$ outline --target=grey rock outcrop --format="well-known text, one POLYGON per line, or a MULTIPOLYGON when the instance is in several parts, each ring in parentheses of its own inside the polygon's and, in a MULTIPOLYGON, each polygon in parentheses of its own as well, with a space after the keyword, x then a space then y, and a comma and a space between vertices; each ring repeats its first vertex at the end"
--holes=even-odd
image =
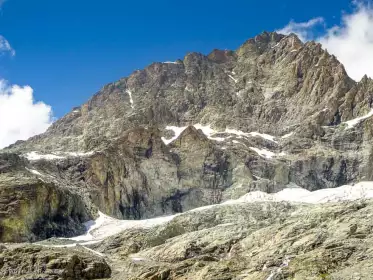
POLYGON ((113 270, 113 279, 171 279, 175 280, 188 279, 200 280, 217 279, 254 279, 258 280, 277 279, 370 279, 372 270, 372 254, 371 250, 372 236, 371 225, 372 202, 357 201, 337 204, 307 205, 297 205, 286 203, 252 203, 232 205, 224 205, 180 215, 166 225, 146 230, 129 230, 111 238, 100 244, 94 246, 94 249, 111 256, 113 264, 118 268, 113 270))
POLYGON ((46 248, 28 245, 29 246, 14 246, 14 248, 6 248, 0 252, 0 279, 13 279, 11 280, 32 279, 55 280, 108 279, 111 275, 111 269, 104 259, 78 249, 72 249, 68 250, 53 248, 46 248))

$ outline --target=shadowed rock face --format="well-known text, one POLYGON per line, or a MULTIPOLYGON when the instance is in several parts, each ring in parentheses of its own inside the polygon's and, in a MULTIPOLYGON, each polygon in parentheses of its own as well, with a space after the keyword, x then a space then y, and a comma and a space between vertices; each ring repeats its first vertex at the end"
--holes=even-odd
POLYGON ((302 43, 294 34, 287 36, 265 32, 245 42, 237 51, 214 50, 207 56, 197 53, 190 53, 174 63, 155 63, 103 88, 84 104, 54 123, 45 133, 15 144, 4 150, 0 162, 0 241, 32 241, 54 236, 71 236, 84 231, 82 223, 94 217, 97 209, 111 216, 123 219, 141 219, 183 212, 195 208, 237 198, 250 191, 276 192, 293 184, 312 190, 331 188, 364 180, 373 180, 373 118, 368 116, 350 127, 346 121, 366 115, 373 109, 373 81, 365 76, 359 83, 349 78, 340 62, 315 42, 302 43), (54 159, 26 160, 26 154, 33 151, 43 154, 60 154, 54 159), (162 136, 168 139, 173 136, 169 126, 186 127, 174 141, 167 145, 162 142, 162 136), (203 125, 216 133, 212 135, 195 128, 195 124, 203 125))
POLYGON ((85 228, 82 223, 91 219, 92 214, 79 193, 71 189, 49 182, 44 181, 39 179, 26 169, 27 162, 14 154, 0 154, 0 242, 21 242, 34 241, 47 238, 54 236, 63 236, 70 237, 85 232, 85 228))
POLYGON ((159 129, 150 129, 139 128, 128 130, 122 137, 114 141, 104 149, 83 159, 78 157, 63 159, 53 162, 36 162, 32 163, 35 169, 48 176, 44 176, 46 181, 53 179, 60 181, 67 181, 88 193, 91 200, 100 210, 114 217, 125 219, 140 219, 181 212, 202 206, 220 202, 222 198, 222 193, 231 183, 232 168, 228 156, 214 146, 203 133, 193 128, 187 128, 175 142, 170 145, 171 149, 162 143, 159 129))

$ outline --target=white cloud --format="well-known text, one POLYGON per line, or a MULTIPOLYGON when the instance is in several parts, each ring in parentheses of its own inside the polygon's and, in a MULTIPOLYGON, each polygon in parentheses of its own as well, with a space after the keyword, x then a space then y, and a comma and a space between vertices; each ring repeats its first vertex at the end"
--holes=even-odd
MULTIPOLYGON (((8 53, 12 56, 15 56, 16 52, 15 51, 11 46, 7 39, 1 35, 0 36, 0 54, 8 53)), ((0 0, 0 10, 1 10, 3 5, 7 0, 0 0)))
POLYGON ((34 102, 33 97, 33 89, 28 86, 21 87, 17 85, 8 86, 4 80, 0 80, 0 149, 13 143, 18 140, 25 140, 32 136, 43 132, 52 124, 52 111, 51 107, 42 102, 34 102))
MULTIPOLYGON (((8 53, 12 56, 15 56, 16 52, 15 51, 11 46, 7 39, 1 35, 0 36, 0 54, 8 53)), ((0 0, 0 10, 1 10, 3 5, 7 0, 0 0)))
POLYGON ((322 17, 318 17, 305 22, 298 23, 292 20, 285 27, 281 29, 276 31, 277 32, 286 35, 293 33, 297 34, 299 38, 303 41, 305 41, 309 39, 311 33, 313 28, 318 25, 324 23, 324 19, 322 17))
POLYGON ((285 27, 277 32, 288 34, 292 32, 297 34, 303 41, 308 40, 315 40, 321 43, 325 49, 336 56, 344 65, 348 74, 355 80, 360 80, 366 74, 373 78, 373 7, 367 2, 360 2, 354 1, 355 7, 353 12, 349 14, 344 14, 340 24, 324 30, 324 35, 319 37, 314 37, 313 32, 315 25, 323 22, 322 18, 316 18, 304 23, 295 23, 292 21, 285 27))
POLYGON ((1 35, 0 36, 0 53, 10 53, 11 56, 15 56, 15 51, 11 46, 9 42, 1 35))

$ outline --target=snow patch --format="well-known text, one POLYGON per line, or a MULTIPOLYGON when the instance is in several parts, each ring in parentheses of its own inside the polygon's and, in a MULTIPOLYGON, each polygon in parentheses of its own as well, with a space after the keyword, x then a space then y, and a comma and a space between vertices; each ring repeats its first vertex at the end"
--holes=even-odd
POLYGON ((39 171, 32 169, 26 168, 26 170, 27 170, 33 174, 35 175, 42 176, 43 176, 39 171))
POLYGON ((162 63, 166 64, 177 64, 177 62, 175 61, 167 61, 162 63))
POLYGON ((212 135, 217 133, 218 132, 211 128, 211 125, 205 125, 199 124, 195 124, 194 127, 198 130, 200 129, 208 138, 212 135))
MULTIPOLYGON (((86 234, 67 239, 77 241, 99 241, 103 239, 121 232, 127 229, 136 228, 148 228, 166 223, 171 220, 177 215, 156 218, 144 220, 119 220, 106 215, 99 211, 99 216, 96 220, 85 223, 86 228, 87 230, 86 234)), ((83 243, 80 245, 87 245, 87 243, 83 243)), ((65 237, 61 239, 66 239, 65 237)))
POLYGON ((76 157, 81 157, 90 156, 96 153, 93 151, 90 152, 66 152, 65 154, 69 156, 76 157))
POLYGON ((313 192, 307 190, 302 188, 287 188, 277 193, 271 194, 258 191, 249 193, 236 200, 228 201, 224 204, 247 203, 269 201, 278 201, 276 202, 284 201, 296 203, 321 204, 325 203, 347 201, 352 201, 362 199, 373 199, 373 181, 370 182, 361 182, 354 185, 346 185, 336 188, 318 190, 313 192))
POLYGON ((145 258, 139 257, 131 257, 132 261, 135 262, 141 262, 147 260, 145 258))
POLYGON ((47 160, 54 160, 63 159, 70 156, 71 157, 82 157, 94 155, 95 151, 87 152, 56 152, 53 154, 41 154, 35 151, 21 155, 30 161, 47 160))
POLYGON ((264 134, 256 132, 253 132, 249 133, 251 136, 264 138, 264 139, 277 143, 277 141, 276 141, 274 136, 266 134, 264 134))
POLYGON ((264 96, 265 100, 269 100, 270 99, 274 96, 276 92, 281 90, 280 88, 276 87, 267 87, 269 88, 264 88, 263 87, 262 92, 264 96))
MULTIPOLYGON (((245 137, 260 137, 267 140, 271 141, 275 143, 279 142, 275 140, 276 138, 277 137, 271 135, 257 132, 253 132, 247 133, 237 130, 233 129, 228 129, 228 128, 224 131, 217 131, 211 128, 211 125, 209 125, 195 124, 194 127, 198 130, 200 129, 203 133, 205 135, 211 140, 217 141, 220 142, 224 141, 227 139, 232 137, 233 136, 223 137, 214 137, 215 134, 221 133, 232 134, 237 136, 240 137, 244 136, 245 137)), ((175 136, 169 139, 162 137, 163 142, 167 145, 178 138, 183 131, 188 127, 184 127, 168 126, 167 125, 166 130, 171 130, 174 132, 175 136)))
MULTIPOLYGON (((200 129, 203 133, 205 135, 210 139, 215 141, 219 141, 220 142, 225 140, 225 138, 219 137, 212 137, 213 134, 216 134, 216 130, 212 129, 210 125, 206 125, 196 124, 192 126, 194 126, 198 131, 200 129)), ((183 131, 188 127, 186 126, 184 127, 168 126, 167 125, 166 130, 171 130, 174 132, 175 136, 169 139, 167 139, 164 137, 162 137, 162 141, 167 145, 169 144, 178 138, 183 131)))
POLYGON ((347 128, 345 129, 350 129, 354 127, 354 126, 358 124, 362 121, 373 116, 373 109, 371 109, 371 111, 367 114, 361 117, 357 118, 344 122, 346 125, 347 123, 347 128))
POLYGON ((258 132, 253 132, 247 133, 237 130, 231 129, 227 129, 226 128, 225 133, 233 134, 239 136, 249 137, 251 136, 256 137, 260 137, 267 140, 277 143, 279 143, 274 139, 277 137, 267 134, 260 133, 258 132))
POLYGON ((131 91, 127 89, 126 92, 129 96, 130 100, 131 108, 134 109, 134 102, 132 96, 132 92, 131 91))
POLYGON ((250 149, 254 151, 262 157, 269 159, 273 158, 276 154, 270 151, 264 149, 260 149, 253 147, 249 147, 250 149))
POLYGON ((167 139, 164 137, 161 138, 165 145, 167 145, 169 144, 178 138, 180 135, 187 127, 182 127, 170 126, 166 126, 166 130, 171 130, 173 131, 175 135, 172 138, 168 139, 167 139))
POLYGON ((277 47, 278 45, 279 47, 280 42, 277 43, 277 44, 272 47, 272 49, 277 47))
POLYGON ((39 154, 38 152, 32 151, 34 152, 27 153, 22 156, 24 157, 30 161, 35 161, 44 159, 46 160, 50 160, 63 159, 64 157, 53 154, 39 154))
POLYGON ((274 157, 279 157, 286 156, 286 154, 285 152, 277 153, 277 154, 268 150, 264 149, 260 149, 255 147, 249 147, 251 150, 255 152, 260 156, 267 159, 272 159, 274 157))
POLYGON ((220 137, 209 137, 210 140, 213 140, 218 142, 222 142, 226 140, 226 138, 220 137))
POLYGON ((239 81, 233 77, 233 76, 228 74, 228 76, 236 83, 239 81))
POLYGON ((295 132, 291 132, 291 133, 286 134, 281 137, 283 139, 285 139, 290 137, 295 134, 293 133, 295 132))
POLYGON ((101 253, 91 249, 87 247, 83 246, 83 248, 101 257, 104 257, 104 254, 101 253))

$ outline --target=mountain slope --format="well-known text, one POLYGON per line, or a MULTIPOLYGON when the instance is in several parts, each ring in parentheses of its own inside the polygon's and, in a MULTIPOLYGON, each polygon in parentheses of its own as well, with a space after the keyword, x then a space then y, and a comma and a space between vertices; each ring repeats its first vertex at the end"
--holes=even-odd
MULTIPOLYGON (((235 199, 254 191, 273 193, 296 186, 312 191, 373 180, 373 81, 365 76, 359 83, 349 78, 341 63, 315 42, 302 43, 294 34, 288 36, 265 32, 245 42, 237 51, 213 50, 208 56, 192 52, 174 63, 155 63, 105 87, 84 104, 54 123, 45 133, 15 144, 0 152, 0 216, 0 242, 36 241, 51 237, 69 237, 82 233, 84 222, 97 217, 98 210, 117 219, 144 219, 185 212, 192 209, 235 199), (39 199, 26 199, 30 193, 39 199), (40 199, 47 201, 45 207, 41 207, 40 199)), ((145 277, 141 268, 135 279, 188 279, 189 274, 185 272, 186 278, 163 278, 156 273, 145 277)), ((166 259, 170 249, 160 247, 146 248, 148 254, 164 254, 166 259)), ((296 219, 288 218, 289 227, 301 223, 303 215, 296 219)), ((249 238, 251 232, 246 223, 239 232, 249 238)), ((202 233, 191 233, 188 237, 191 245, 202 233)), ((215 262, 220 270, 219 254, 206 258, 215 262)), ((166 264, 164 268, 172 274, 179 270, 166 264)), ((253 268, 239 266, 234 276, 242 272, 253 268)), ((195 253, 192 249, 184 254, 199 256, 202 250, 195 253)), ((258 279, 269 273, 262 273, 255 267, 258 279)), ((273 246, 279 250, 286 237, 273 246)), ((228 210, 239 216, 240 207, 228 210)), ((210 279, 205 274, 197 269, 201 279, 210 279)), ((220 227, 210 235, 221 236, 220 227)), ((157 264, 167 262, 161 258, 153 261, 157 264)), ((115 252, 121 251, 122 244, 115 246, 115 252)), ((228 243, 239 240, 230 235, 228 243)), ((339 212, 329 222, 335 224, 339 212)), ((316 211, 323 211, 321 207, 315 206, 316 211)), ((135 235, 144 236, 146 230, 135 235)), ((266 209, 257 210, 264 215, 266 209)), ((331 269, 341 268, 339 263, 331 269)), ((285 277, 297 274, 293 271, 285 277)), ((191 220, 182 224, 187 227, 191 220)), ((289 207, 282 203, 279 207, 289 207)), ((201 221, 201 229, 206 226, 201 221)), ((280 220, 287 217, 275 217, 280 220)))
MULTIPOLYGON (((143 70, 136 71, 128 77, 106 86, 90 100, 53 124, 48 132, 16 146, 48 151, 62 150, 67 151, 92 150, 118 136, 126 130, 138 126, 158 125, 162 130, 167 124, 181 126, 195 123, 210 124, 216 128, 235 128, 249 132, 259 130, 280 136, 297 127, 313 124, 329 126, 369 113, 373 100, 371 79, 364 79, 358 83, 351 80, 347 75, 343 67, 334 56, 328 54, 319 44, 312 42, 304 44, 294 35, 285 36, 274 33, 264 33, 244 43, 236 52, 215 50, 208 56, 196 53, 187 54, 184 59, 171 63, 155 63, 143 70)), ((315 137, 319 134, 314 131, 315 137)))

